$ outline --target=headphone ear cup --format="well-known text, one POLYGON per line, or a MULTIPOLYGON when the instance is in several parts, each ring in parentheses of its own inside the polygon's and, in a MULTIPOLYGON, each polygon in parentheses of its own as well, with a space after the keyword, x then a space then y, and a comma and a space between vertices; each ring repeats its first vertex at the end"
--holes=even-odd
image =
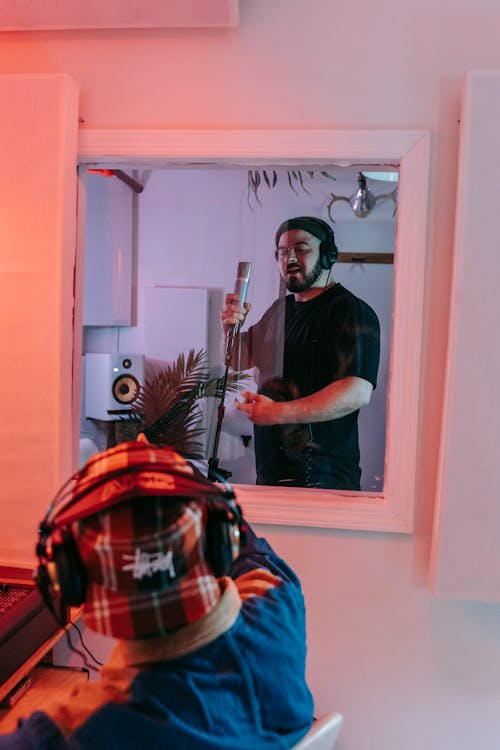
POLYGON ((36 583, 39 590, 45 603, 51 611, 54 611, 51 593, 53 590, 53 582, 51 578, 46 564, 39 564, 36 571, 36 583))
POLYGON ((78 552, 74 538, 70 530, 66 528, 63 528, 58 531, 58 539, 52 542, 52 557, 56 569, 57 579, 60 590, 61 597, 66 604, 73 606, 79 606, 84 603, 86 597, 87 581, 87 574, 78 552))
POLYGON ((213 571, 214 575, 218 578, 229 574, 233 560, 233 524, 224 511, 210 509, 205 528, 205 555, 206 559, 213 571))
POLYGON ((328 271, 335 262, 336 262, 337 258, 338 251, 335 243, 333 237, 329 235, 327 240, 322 241, 320 245, 320 263, 322 268, 328 271))

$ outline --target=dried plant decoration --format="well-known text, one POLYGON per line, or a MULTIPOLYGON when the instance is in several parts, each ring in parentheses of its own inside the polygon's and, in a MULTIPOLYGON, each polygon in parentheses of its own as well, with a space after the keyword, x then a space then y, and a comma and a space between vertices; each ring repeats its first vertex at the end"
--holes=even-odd
MULTIPOLYGON (((279 174, 275 169, 269 170, 264 169, 258 170, 248 170, 248 177, 247 202, 251 210, 253 211, 251 202, 252 194, 258 204, 262 206, 259 194, 259 190, 264 183, 268 190, 274 189, 279 181, 279 174)), ((287 169, 285 173, 287 183, 290 189, 299 197, 299 191, 305 192, 308 196, 312 194, 305 184, 304 179, 306 175, 309 180, 313 180, 316 174, 314 170, 306 170, 305 174, 301 170, 291 169, 287 169)), ((325 178, 332 180, 336 180, 336 178, 326 170, 320 170, 319 174, 325 178)))

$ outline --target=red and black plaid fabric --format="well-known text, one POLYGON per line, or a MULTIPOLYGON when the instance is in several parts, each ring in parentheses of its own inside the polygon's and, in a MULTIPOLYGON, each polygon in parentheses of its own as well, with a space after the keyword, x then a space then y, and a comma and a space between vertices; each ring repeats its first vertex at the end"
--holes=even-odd
POLYGON ((155 446, 146 442, 132 441, 121 444, 92 456, 82 469, 61 489, 53 503, 53 511, 49 513, 47 520, 52 521, 56 519, 58 525, 69 524, 94 512, 105 509, 128 498, 159 495, 185 497, 220 497, 224 494, 211 482, 200 474, 195 475, 191 466, 172 448, 155 446))
POLYGON ((220 594, 219 584, 205 561, 203 552, 204 508, 195 500, 176 508, 172 498, 144 497, 126 501, 108 511, 101 512, 79 522, 78 549, 89 576, 89 583, 84 611, 84 620, 92 630, 123 639, 155 637, 164 635, 206 615, 216 604, 220 594))
POLYGON ((194 474, 193 470, 174 450, 141 443, 126 443, 92 457, 71 488, 72 500, 63 502, 55 514, 57 521, 73 522, 75 541, 88 575, 88 587, 83 620, 94 631, 122 639, 150 638, 162 636, 204 616, 214 607, 220 597, 220 587, 204 557, 204 535, 206 508, 201 498, 221 493, 215 486, 194 474))

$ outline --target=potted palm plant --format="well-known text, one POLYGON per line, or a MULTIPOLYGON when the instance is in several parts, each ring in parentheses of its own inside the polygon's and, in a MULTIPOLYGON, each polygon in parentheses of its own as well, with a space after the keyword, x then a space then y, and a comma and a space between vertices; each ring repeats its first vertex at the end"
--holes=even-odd
POLYGON ((247 376, 239 372, 227 373, 223 376, 212 376, 208 366, 206 353, 202 350, 196 352, 192 349, 186 357, 182 352, 176 361, 145 381, 137 399, 132 406, 131 413, 120 422, 121 440, 135 439, 141 431, 154 444, 173 446, 181 455, 194 459, 202 459, 207 457, 202 438, 207 428, 203 426, 203 410, 201 402, 207 399, 221 399, 226 391, 236 393, 247 376))

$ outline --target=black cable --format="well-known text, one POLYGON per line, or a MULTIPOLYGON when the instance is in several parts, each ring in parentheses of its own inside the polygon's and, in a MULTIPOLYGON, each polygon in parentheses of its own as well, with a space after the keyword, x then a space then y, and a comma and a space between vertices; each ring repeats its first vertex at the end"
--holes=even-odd
MULTIPOLYGON (((96 667, 90 664, 87 660, 85 654, 73 646, 69 633, 70 629, 69 628, 65 630, 66 636, 67 644, 71 651, 80 656, 83 660, 84 664, 87 668, 97 672, 100 671, 96 667)), ((79 636, 80 642, 82 646, 85 651, 98 666, 102 667, 104 664, 98 660, 86 645, 83 639, 83 635, 80 629, 76 624, 72 622, 71 624, 77 631, 79 636)))
POLYGON ((70 650, 81 658, 86 669, 98 672, 100 669, 89 663, 84 653, 74 646, 71 639, 68 625, 74 627, 77 631, 83 648, 97 665, 102 666, 104 665, 96 658, 84 642, 82 633, 76 623, 67 621, 63 613, 64 606, 61 600, 60 614, 57 613, 49 594, 46 590, 41 589, 41 594, 48 609, 55 619, 58 626, 64 630, 67 645, 70 650))

